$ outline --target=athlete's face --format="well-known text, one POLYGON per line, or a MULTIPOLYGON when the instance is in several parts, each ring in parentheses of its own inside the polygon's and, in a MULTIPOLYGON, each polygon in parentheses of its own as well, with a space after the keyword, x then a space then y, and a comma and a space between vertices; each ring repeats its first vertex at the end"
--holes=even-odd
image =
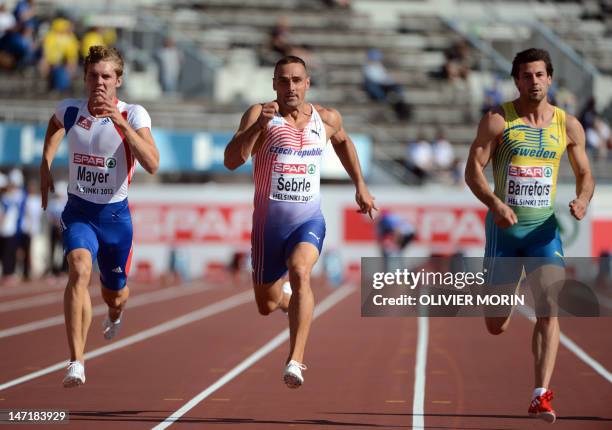
POLYGON ((103 61, 89 65, 85 77, 85 84, 89 99, 97 97, 102 97, 107 96, 113 99, 116 97, 116 89, 121 86, 122 78, 117 76, 115 63, 111 61, 103 61))
POLYGON ((304 102, 306 90, 310 87, 310 80, 303 65, 298 62, 279 66, 273 79, 273 87, 277 95, 277 100, 280 105, 284 105, 291 108, 296 108, 304 102))
POLYGON ((519 65, 518 79, 515 79, 515 83, 519 92, 521 97, 533 102, 539 102, 547 97, 548 90, 552 82, 552 77, 547 74, 546 65, 544 61, 536 61, 519 65))

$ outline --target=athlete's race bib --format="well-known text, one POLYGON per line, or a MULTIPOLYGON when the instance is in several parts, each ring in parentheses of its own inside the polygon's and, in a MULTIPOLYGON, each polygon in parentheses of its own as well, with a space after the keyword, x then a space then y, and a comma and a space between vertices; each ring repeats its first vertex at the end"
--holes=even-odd
POLYGON ((71 177, 70 182, 76 186, 71 192, 83 195, 114 195, 116 191, 117 163, 115 158, 99 156, 87 154, 73 153, 73 162, 75 169, 70 173, 76 177, 71 177))
POLYGON ((537 208, 543 208, 552 206, 553 180, 553 167, 549 165, 539 166, 522 166, 509 164, 506 183, 506 199, 505 203, 510 206, 515 206, 537 208))
POLYGON ((319 193, 320 182, 318 172, 319 168, 317 164, 305 162, 305 159, 290 163, 274 162, 272 166, 270 197, 271 200, 305 203, 312 201, 319 193))

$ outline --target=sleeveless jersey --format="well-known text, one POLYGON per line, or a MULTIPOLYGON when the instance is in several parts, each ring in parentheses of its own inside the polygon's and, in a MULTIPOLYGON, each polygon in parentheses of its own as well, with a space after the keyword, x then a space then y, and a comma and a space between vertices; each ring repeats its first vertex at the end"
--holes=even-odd
POLYGON ((267 222, 272 222, 277 224, 294 225, 315 217, 322 217, 320 210, 320 170, 322 154, 327 141, 325 125, 313 105, 311 119, 303 129, 299 130, 292 126, 278 113, 267 125, 263 143, 254 157, 254 179, 255 185, 254 208, 254 226, 267 222))
MULTIPOLYGON (((59 103, 54 115, 65 129, 68 142, 69 164, 69 179, 68 192, 90 202, 101 204, 120 202, 126 198, 135 167, 135 158, 121 131, 114 124, 110 118, 96 118, 89 112, 86 99, 66 99, 59 103)), ((142 106, 127 104, 119 100, 116 105, 123 116, 135 131, 144 127, 151 128, 151 120, 146 110, 142 106)))
POLYGON ((496 148, 492 160, 495 186, 494 191, 497 196, 514 210, 518 219, 518 226, 536 226, 544 222, 554 214, 554 203, 559 164, 567 144, 565 111, 554 106, 553 119, 547 128, 534 128, 524 123, 518 115, 512 101, 502 105, 505 115, 505 126, 501 141, 496 148))

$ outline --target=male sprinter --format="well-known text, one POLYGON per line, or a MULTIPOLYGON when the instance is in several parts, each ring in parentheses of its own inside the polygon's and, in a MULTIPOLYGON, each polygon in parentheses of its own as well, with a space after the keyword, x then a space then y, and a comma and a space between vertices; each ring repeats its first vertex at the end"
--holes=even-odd
POLYGON ((88 99, 67 99, 60 102, 48 125, 40 169, 42 206, 46 210, 49 190, 54 191, 53 180, 50 171, 52 162, 63 137, 67 136, 69 148, 69 172, 68 201, 61 217, 64 250, 69 266, 69 278, 64 297, 64 309, 70 356, 70 362, 63 383, 64 387, 75 387, 85 383, 84 362, 84 348, 92 316, 91 301, 88 291, 93 262, 97 256, 100 273, 102 295, 109 308, 108 315, 103 324, 105 338, 109 340, 117 334, 121 321, 121 314, 129 294, 126 279, 130 266, 132 247, 132 226, 127 197, 128 187, 134 171, 136 159, 151 175, 157 171, 159 164, 159 154, 151 134, 151 120, 145 109, 138 105, 130 105, 116 99, 117 88, 122 84, 123 60, 117 49, 92 46, 84 64, 84 78, 88 99))
POLYGON ((279 308, 289 312, 290 350, 283 376, 284 381, 289 388, 298 388, 303 384, 303 356, 313 314, 314 300, 310 285, 311 271, 319 256, 325 235, 325 222, 320 209, 320 169, 323 150, 328 140, 332 142, 335 151, 356 187, 356 199, 360 213, 367 213, 371 218, 373 210, 377 209, 364 181, 355 147, 343 127, 341 115, 335 110, 307 103, 304 98, 311 82, 304 61, 296 56, 287 56, 278 61, 274 69, 273 85, 277 100, 252 106, 244 113, 238 130, 225 149, 225 166, 232 170, 245 163, 251 154, 254 159, 254 178, 255 186, 252 243, 253 280, 255 297, 261 315, 267 315, 279 308), (282 288, 283 276, 289 271, 290 288, 282 288))
MULTIPOLYGON (((485 260, 495 260, 488 271, 495 288, 511 281, 498 279, 494 274, 511 270, 503 265, 510 261, 500 257, 539 257, 539 263, 533 264, 534 259, 527 260, 525 270, 544 292, 555 281, 563 277, 563 253, 558 224, 553 209, 559 163, 566 148, 576 179, 576 198, 569 203, 569 211, 578 221, 584 217, 594 190, 594 183, 585 149, 585 136, 583 128, 576 118, 549 103, 546 95, 552 81, 553 69, 549 54, 541 49, 528 49, 517 54, 513 62, 511 75, 519 92, 519 97, 488 112, 480 122, 476 138, 471 148, 465 172, 466 182, 473 192, 489 209, 486 220, 486 241, 485 260), (495 188, 491 191, 483 171, 492 158, 495 188)), ((556 316, 538 315, 532 339, 536 383, 528 413, 551 423, 555 421, 555 412, 550 403, 553 395, 549 388, 559 342, 559 323, 556 316)), ((508 328, 511 310, 504 316, 486 317, 486 325, 491 334, 500 334, 508 328)), ((514 271, 520 276, 522 266, 514 271)))

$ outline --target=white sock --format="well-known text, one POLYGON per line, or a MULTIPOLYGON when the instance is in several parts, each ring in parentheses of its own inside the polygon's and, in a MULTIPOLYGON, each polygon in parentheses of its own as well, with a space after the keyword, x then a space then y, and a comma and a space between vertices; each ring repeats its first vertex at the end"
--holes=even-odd
POLYGON ((542 387, 537 387, 539 388, 535 388, 532 395, 532 400, 536 398, 537 397, 542 396, 547 390, 546 388, 542 387))

